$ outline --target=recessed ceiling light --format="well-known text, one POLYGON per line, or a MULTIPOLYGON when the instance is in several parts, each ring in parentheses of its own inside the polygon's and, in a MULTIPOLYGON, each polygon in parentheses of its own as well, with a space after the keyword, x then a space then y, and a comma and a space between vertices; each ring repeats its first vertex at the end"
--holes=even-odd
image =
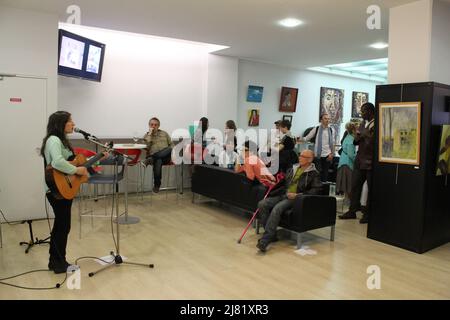
POLYGON ((379 50, 387 48, 389 45, 387 43, 379 42, 380 43, 375 43, 371 45, 370 46, 370 47, 375 49, 379 49, 379 50))
POLYGON ((287 18, 282 20, 281 20, 277 23, 280 25, 284 27, 291 28, 297 27, 298 26, 304 23, 300 20, 293 18, 287 18))

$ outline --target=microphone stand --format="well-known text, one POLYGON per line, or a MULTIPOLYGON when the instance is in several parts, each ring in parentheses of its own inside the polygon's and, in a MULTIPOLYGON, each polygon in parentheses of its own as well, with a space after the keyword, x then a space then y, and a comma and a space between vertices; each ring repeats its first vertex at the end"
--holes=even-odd
MULTIPOLYGON (((113 263, 109 264, 106 266, 96 271, 88 273, 89 277, 92 277, 98 273, 109 268, 113 266, 118 266, 121 264, 125 264, 141 266, 152 268, 154 268, 154 264, 147 264, 131 262, 124 262, 120 254, 120 239, 119 216, 119 200, 118 202, 119 195, 118 191, 114 186, 113 191, 113 205, 115 205, 116 219, 115 218, 116 228, 116 240, 117 238, 116 249, 117 253, 115 255, 114 251, 110 251, 110 254, 114 259, 113 263)), ((115 155, 114 168, 114 185, 118 184, 117 183, 118 171, 119 159, 119 155, 123 156, 127 162, 130 157, 112 148, 102 144, 92 137, 89 137, 88 141, 113 151, 115 155)))

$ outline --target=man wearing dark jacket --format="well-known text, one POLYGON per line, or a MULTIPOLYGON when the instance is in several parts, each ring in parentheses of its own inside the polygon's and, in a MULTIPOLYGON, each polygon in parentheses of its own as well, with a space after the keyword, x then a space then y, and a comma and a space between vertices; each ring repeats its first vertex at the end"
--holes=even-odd
POLYGON ((358 149, 354 164, 354 169, 352 175, 351 202, 349 211, 344 214, 339 216, 340 219, 356 219, 356 213, 361 206, 360 201, 363 185, 367 179, 368 193, 367 200, 365 209, 363 211, 363 216, 360 221, 361 224, 368 223, 370 205, 372 174, 372 167, 375 143, 375 138, 374 133, 375 129, 374 125, 375 107, 372 103, 365 103, 361 108, 362 116, 364 120, 357 131, 354 141, 354 144, 359 146, 358 149))
POLYGON ((261 252, 265 252, 268 244, 276 239, 276 231, 283 213, 287 210, 293 208, 297 196, 302 194, 313 195, 317 195, 321 193, 322 189, 322 184, 320 180, 320 175, 313 164, 314 156, 314 152, 310 150, 304 150, 299 157, 299 164, 288 170, 285 179, 284 185, 280 188, 275 190, 271 196, 259 202, 258 206, 261 216, 261 222, 265 229, 263 236, 258 242, 257 247, 261 252))

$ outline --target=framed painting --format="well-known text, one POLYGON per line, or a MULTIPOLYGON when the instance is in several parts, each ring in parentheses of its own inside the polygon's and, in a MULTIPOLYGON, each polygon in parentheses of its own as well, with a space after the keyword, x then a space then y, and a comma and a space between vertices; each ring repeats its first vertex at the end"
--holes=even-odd
POLYGON ((439 148, 438 161, 436 173, 437 176, 446 175, 450 174, 450 125, 443 125, 441 129, 440 145, 439 148))
POLYGON ((343 117, 344 92, 344 90, 340 89, 321 87, 320 100, 320 110, 319 119, 322 114, 328 114, 330 117, 330 124, 341 124, 343 117))
POLYGON ((369 94, 364 92, 353 92, 352 97, 352 118, 362 118, 361 111, 361 106, 369 101, 369 94))
POLYGON ((258 103, 262 102, 263 92, 264 87, 250 85, 248 86, 247 101, 250 102, 254 102, 258 103))
POLYGON ((379 162, 416 165, 420 164, 421 107, 421 102, 409 102, 405 103, 381 103, 379 106, 379 139, 378 143, 379 153, 379 162))
POLYGON ((283 119, 283 121, 285 120, 289 121, 289 122, 292 126, 292 122, 293 116, 291 115, 283 115, 282 121, 283 119))
POLYGON ((260 114, 260 110, 258 109, 249 109, 248 112, 248 126, 251 127, 255 127, 259 126, 260 114))
POLYGON ((299 89, 295 88, 282 87, 280 103, 279 110, 281 112, 296 112, 296 107, 298 94, 298 90, 299 89))

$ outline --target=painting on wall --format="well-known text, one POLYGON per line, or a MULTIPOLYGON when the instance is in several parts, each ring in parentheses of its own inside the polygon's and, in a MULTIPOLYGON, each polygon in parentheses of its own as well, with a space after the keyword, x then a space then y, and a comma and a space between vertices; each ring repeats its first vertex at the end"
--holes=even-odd
POLYGON ((249 85, 248 87, 247 100, 249 102, 254 102, 258 103, 262 102, 263 92, 264 87, 258 86, 249 85))
POLYGON ((407 103, 383 103, 379 105, 379 162, 416 165, 420 165, 420 144, 421 102, 409 102, 407 103))
POLYGON ((320 100, 320 113, 319 118, 323 114, 328 114, 330 117, 330 124, 334 125, 341 124, 343 119, 344 90, 340 89, 321 87, 320 100))
POLYGON ((292 122, 293 116, 291 115, 283 115, 282 121, 283 119, 283 121, 285 120, 289 121, 289 122, 292 126, 292 122))
POLYGON ((352 97, 352 118, 362 118, 361 111, 361 106, 369 101, 369 94, 364 92, 353 92, 352 97))
POLYGON ((249 109, 248 112, 248 126, 251 127, 255 127, 259 126, 260 114, 260 110, 258 109, 249 109))
POLYGON ((298 90, 299 89, 295 88, 282 87, 280 102, 279 111, 282 112, 296 112, 296 107, 298 94, 298 90))
POLYGON ((446 175, 450 174, 450 125, 443 125, 442 127, 440 143, 438 158, 437 170, 436 174, 437 176, 446 175))

